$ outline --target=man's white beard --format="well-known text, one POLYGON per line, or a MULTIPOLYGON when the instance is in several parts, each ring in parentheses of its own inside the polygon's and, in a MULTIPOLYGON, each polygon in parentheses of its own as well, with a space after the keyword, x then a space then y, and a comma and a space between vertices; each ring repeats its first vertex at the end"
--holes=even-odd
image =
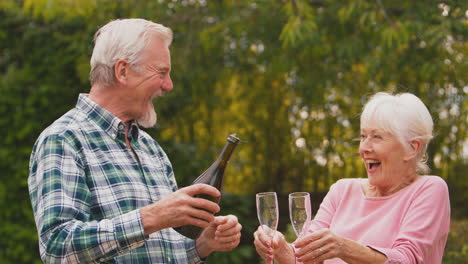
POLYGON ((147 107, 147 109, 143 115, 143 116, 138 119, 137 118, 137 123, 141 126, 146 128, 150 128, 155 126, 157 122, 157 115, 155 111, 154 107, 151 101, 149 101, 147 107))

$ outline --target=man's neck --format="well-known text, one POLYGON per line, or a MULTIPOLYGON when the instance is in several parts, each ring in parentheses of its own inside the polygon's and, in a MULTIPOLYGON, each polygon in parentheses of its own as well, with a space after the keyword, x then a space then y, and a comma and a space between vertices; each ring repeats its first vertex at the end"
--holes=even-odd
POLYGON ((95 84, 91 88, 89 95, 90 99, 113 114, 125 123, 132 121, 133 119, 128 111, 125 111, 125 101, 127 97, 123 92, 122 88, 112 86, 108 87, 103 87, 95 84))

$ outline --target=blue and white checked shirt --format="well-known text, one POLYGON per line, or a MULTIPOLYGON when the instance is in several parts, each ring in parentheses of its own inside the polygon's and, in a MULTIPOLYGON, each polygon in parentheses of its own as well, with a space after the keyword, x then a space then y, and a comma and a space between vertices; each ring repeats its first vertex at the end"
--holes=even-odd
POLYGON ((139 208, 143 207, 159 200, 175 191, 177 187, 172 168, 167 156, 157 142, 134 124, 128 134, 135 154, 125 144, 125 124, 112 114, 92 101, 86 95, 81 94, 75 107, 52 124, 38 138, 32 152, 30 162, 29 191, 39 236, 39 247, 42 260, 47 263, 202 263, 196 250, 194 241, 186 238, 170 228, 156 232, 148 236, 144 234, 139 208))

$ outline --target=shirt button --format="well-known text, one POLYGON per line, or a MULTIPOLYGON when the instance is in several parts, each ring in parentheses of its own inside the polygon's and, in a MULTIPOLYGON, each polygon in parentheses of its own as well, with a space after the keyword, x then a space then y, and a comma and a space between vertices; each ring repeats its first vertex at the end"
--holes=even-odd
POLYGON ((168 262, 169 264, 171 260, 171 258, 170 257, 167 258, 168 262))
POLYGON ((123 130, 125 128, 124 124, 119 124, 118 128, 121 130, 123 130))
POLYGON ((104 258, 100 258, 99 260, 100 262, 104 262, 105 259, 104 258))

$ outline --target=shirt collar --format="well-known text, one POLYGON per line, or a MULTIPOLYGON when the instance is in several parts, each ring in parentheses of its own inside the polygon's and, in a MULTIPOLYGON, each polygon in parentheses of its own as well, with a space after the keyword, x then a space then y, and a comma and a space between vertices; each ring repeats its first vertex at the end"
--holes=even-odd
MULTIPOLYGON (((117 117, 110 112, 93 101, 88 97, 88 94, 80 94, 77 102, 76 107, 85 114, 85 116, 93 122, 113 138, 121 137, 124 138, 125 132, 125 123, 117 117)), ((139 129, 136 122, 132 121, 131 126, 130 133, 133 138, 137 138, 139 133, 139 129)))

